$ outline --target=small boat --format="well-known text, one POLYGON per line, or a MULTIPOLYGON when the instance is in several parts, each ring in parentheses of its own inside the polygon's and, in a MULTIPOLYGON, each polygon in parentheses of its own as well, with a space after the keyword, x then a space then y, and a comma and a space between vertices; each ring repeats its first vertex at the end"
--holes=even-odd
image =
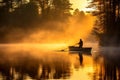
POLYGON ((92 47, 84 47, 82 48, 74 46, 70 46, 68 47, 70 52, 74 52, 85 53, 91 53, 92 47))

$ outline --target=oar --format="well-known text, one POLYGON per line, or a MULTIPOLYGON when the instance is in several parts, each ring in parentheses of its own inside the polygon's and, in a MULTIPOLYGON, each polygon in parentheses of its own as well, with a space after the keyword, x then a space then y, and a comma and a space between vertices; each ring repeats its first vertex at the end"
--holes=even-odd
POLYGON ((67 48, 69 47, 65 48, 58 51, 62 51, 62 52, 66 50, 67 49, 69 49, 67 48))
MULTIPOLYGON (((66 51, 64 50, 68 49, 69 45, 68 47, 60 50, 58 51, 66 51)), ((74 46, 78 44, 77 42, 75 45, 74 43, 74 46)), ((72 44, 72 46, 73 46, 73 45, 72 44)))

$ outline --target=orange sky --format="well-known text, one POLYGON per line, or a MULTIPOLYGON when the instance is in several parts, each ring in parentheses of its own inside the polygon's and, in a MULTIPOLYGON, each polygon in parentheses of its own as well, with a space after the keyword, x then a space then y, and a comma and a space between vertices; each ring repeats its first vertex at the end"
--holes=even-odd
POLYGON ((70 1, 72 4, 72 8, 74 9, 78 8, 81 12, 81 10, 84 11, 89 10, 86 8, 91 0, 70 0, 70 1))

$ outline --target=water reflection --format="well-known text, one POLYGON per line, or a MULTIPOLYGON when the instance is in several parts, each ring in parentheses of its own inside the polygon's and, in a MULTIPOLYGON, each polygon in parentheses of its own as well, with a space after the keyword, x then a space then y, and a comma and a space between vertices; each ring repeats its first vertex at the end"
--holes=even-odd
POLYGON ((79 57, 80 65, 82 65, 83 61, 83 54, 82 53, 78 53, 79 57))
POLYGON ((119 63, 120 59, 120 49, 118 48, 113 48, 109 47, 105 48, 106 47, 100 49, 100 51, 101 57, 100 55, 98 59, 100 59, 96 61, 96 65, 98 61, 99 63, 99 71, 97 71, 95 72, 99 74, 95 75, 94 76, 94 80, 97 80, 95 79, 100 80, 120 80, 120 61, 119 63), (99 77, 96 77, 97 76, 99 77))
POLYGON ((66 59, 70 59, 69 58, 65 59, 63 55, 58 55, 54 56, 53 54, 49 55, 50 56, 52 57, 48 57, 48 55, 41 57, 37 58, 39 57, 34 57, 34 56, 26 52, 20 53, 10 53, 0 52, 0 76, 1 76, 0 78, 4 80, 23 80, 34 79, 38 80, 45 79, 57 79, 64 78, 62 79, 69 77, 71 73, 70 71, 71 71, 70 69, 71 65, 70 61, 66 59))
POLYGON ((2 48, 0 51, 0 79, 3 80, 28 80, 33 79, 37 80, 52 79, 56 79, 79 80, 120 80, 120 49, 113 48, 111 49, 103 48, 91 55, 87 55, 83 53, 77 53, 71 54, 67 52, 43 52, 35 50, 35 53, 33 49, 31 50, 26 51, 24 50, 12 51, 7 51, 2 48), (94 55, 95 53, 95 57, 94 55))

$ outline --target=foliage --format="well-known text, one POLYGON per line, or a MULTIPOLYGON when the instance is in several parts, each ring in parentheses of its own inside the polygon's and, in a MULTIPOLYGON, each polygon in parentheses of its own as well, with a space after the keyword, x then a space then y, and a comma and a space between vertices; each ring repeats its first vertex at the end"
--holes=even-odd
POLYGON ((1 38, 0 42, 5 42, 3 41, 7 42, 4 40, 6 35, 14 29, 14 30, 17 29, 21 29, 27 32, 27 30, 31 30, 38 27, 39 26, 33 26, 36 25, 42 25, 42 23, 46 23, 50 21, 61 21, 59 22, 63 21, 63 22, 68 20, 68 19, 71 15, 70 10, 72 9, 69 0, 29 0, 31 1, 23 0, 1 0, 0 3, 0 35, 3 35, 2 40, 1 38))
POLYGON ((105 46, 119 46, 120 44, 120 39, 119 41, 120 37, 119 39, 120 33, 120 28, 119 30, 120 23, 119 25, 120 21, 120 1, 118 0, 93 0, 92 4, 90 5, 94 6, 94 5, 96 6, 98 10, 94 12, 94 15, 98 17, 98 21, 97 19, 95 26, 94 31, 98 36, 100 41, 100 45, 105 46))

